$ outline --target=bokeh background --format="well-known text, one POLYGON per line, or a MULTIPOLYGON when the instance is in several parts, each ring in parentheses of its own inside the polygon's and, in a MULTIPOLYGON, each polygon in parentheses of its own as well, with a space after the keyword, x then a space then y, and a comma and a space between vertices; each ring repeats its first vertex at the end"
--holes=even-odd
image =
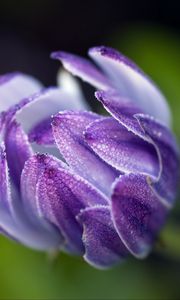
MULTIPOLYGON (((178 140, 180 139, 180 30, 178 1, 146 1, 142 2, 134 1, 105 1, 33 0, 16 1, 0 0, 0 74, 17 70, 36 76, 46 85, 54 85, 56 81, 56 75, 59 64, 49 59, 49 52, 60 49, 85 55, 88 47, 104 44, 115 47, 136 61, 156 82, 161 88, 167 97, 173 113, 173 124, 178 140)), ((87 265, 82 259, 61 254, 53 258, 46 254, 33 251, 0 236, 0 299, 153 299, 180 299, 180 206, 177 198, 177 204, 161 237, 161 241, 147 260, 141 261, 131 258, 122 265, 107 271, 98 271, 87 265)))

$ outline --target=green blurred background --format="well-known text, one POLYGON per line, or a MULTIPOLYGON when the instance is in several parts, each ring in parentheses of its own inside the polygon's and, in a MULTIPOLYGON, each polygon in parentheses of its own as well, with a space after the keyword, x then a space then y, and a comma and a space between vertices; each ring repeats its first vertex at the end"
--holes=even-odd
MULTIPOLYGON (((54 84, 58 65, 50 61, 48 52, 58 49, 63 49, 84 54, 87 47, 97 44, 106 44, 117 48, 131 58, 150 75, 161 88, 168 100, 172 110, 173 120, 173 127, 179 141, 180 139, 180 41, 177 8, 173 6, 173 0, 170 7, 161 6, 163 2, 156 2, 156 10, 159 6, 159 11, 154 10, 153 2, 131 6, 130 2, 112 1, 99 3, 71 1, 19 1, 19 3, 11 1, 2 1, 0 13, 0 72, 3 73, 17 69, 39 77, 46 84, 54 84)), ((180 206, 177 200, 177 204, 162 235, 162 242, 145 261, 140 261, 133 258, 111 270, 105 271, 98 271, 89 266, 80 258, 60 254, 53 259, 46 254, 33 251, 0 236, 0 299, 163 299, 180 299, 180 206)))

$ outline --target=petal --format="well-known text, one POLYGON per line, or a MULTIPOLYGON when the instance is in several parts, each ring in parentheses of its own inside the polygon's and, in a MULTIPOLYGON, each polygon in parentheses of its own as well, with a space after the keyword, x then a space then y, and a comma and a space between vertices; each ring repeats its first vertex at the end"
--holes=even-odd
POLYGON ((35 142, 40 145, 50 146, 55 144, 54 135, 53 137, 52 128, 51 122, 52 124, 52 120, 51 118, 47 118, 33 127, 30 131, 28 135, 30 143, 35 142))
POLYGON ((71 109, 80 109, 78 108, 82 106, 81 105, 78 101, 80 100, 77 98, 63 89, 57 88, 53 87, 55 88, 48 88, 37 94, 36 94, 28 99, 28 103, 19 110, 17 114, 17 119, 23 126, 26 132, 27 132, 35 126, 39 124, 41 122, 49 118, 54 114, 58 113, 60 110, 71 109))
POLYGON ((86 179, 93 184, 107 195, 109 195, 111 191, 110 188, 115 179, 119 174, 119 172, 115 170, 110 166, 109 166, 97 156, 85 141, 83 133, 88 125, 95 120, 101 117, 93 113, 83 112, 62 112, 55 117, 53 121, 53 131, 55 140, 60 151, 64 158, 74 171, 86 179))
POLYGON ((154 185, 156 190, 159 195, 161 201, 168 206, 172 206, 175 196, 177 188, 179 159, 179 154, 177 148, 176 142, 172 134, 168 128, 152 117, 142 114, 136 113, 137 109, 128 105, 128 101, 124 103, 124 112, 121 108, 122 104, 121 101, 122 99, 117 96, 111 94, 113 93, 101 92, 97 92, 96 95, 101 102, 102 102, 104 106, 111 114, 114 117, 125 127, 130 131, 144 140, 153 145, 154 149, 156 150, 157 156, 159 160, 159 174, 156 180, 154 185))
POLYGON ((37 184, 40 177, 43 174, 45 170, 47 165, 50 167, 60 167, 67 168, 65 167, 67 166, 57 159, 48 155, 34 154, 36 155, 31 156, 26 162, 23 170, 21 176, 21 192, 24 208, 27 214, 31 217, 34 222, 40 214, 36 192, 37 188, 37 184))
POLYGON ((51 58, 60 60, 63 65, 65 69, 74 75, 79 77, 86 82, 90 83, 90 84, 99 89, 108 89, 110 85, 111 85, 109 81, 96 67, 96 66, 86 59, 79 57, 79 56, 64 52, 58 51, 60 52, 56 52, 52 53, 51 58))
POLYGON ((148 254, 151 249, 154 242, 158 234, 165 222, 168 213, 168 209, 159 199, 153 191, 148 182, 148 179, 144 175, 132 174, 122 176, 117 181, 114 187, 114 191, 112 195, 112 217, 114 225, 120 237, 126 246, 133 255, 139 258, 143 258, 148 254))
POLYGON ((8 170, 6 156, 5 148, 3 144, 1 144, 0 147, 0 207, 4 207, 7 209, 9 209, 10 197, 10 190, 8 186, 8 170))
POLYGON ((63 69, 59 69, 61 70, 58 72, 57 82, 59 87, 68 92, 68 94, 73 95, 71 96, 77 100, 73 102, 73 105, 72 109, 75 110, 89 110, 90 108, 83 95, 82 90, 76 78, 73 76, 68 72, 63 69))
MULTIPOLYGON (((55 88, 49 88, 33 95, 26 99, 24 99, 17 105, 11 108, 11 110, 6 113, 4 117, 5 121, 1 122, 6 124, 12 120, 15 116, 19 123, 22 125, 25 132, 29 132, 31 142, 38 142, 38 137, 40 136, 39 129, 43 129, 45 125, 45 133, 48 128, 49 136, 53 141, 53 137, 51 135, 51 118, 52 114, 56 114, 60 110, 72 108, 76 110, 82 106, 81 100, 77 99, 76 96, 63 89, 55 88)), ((40 152, 48 152, 44 147, 37 147, 37 145, 33 145, 34 150, 40 152)), ((54 147, 48 150, 59 158, 59 153, 54 147)), ((53 144, 50 146, 54 146, 54 142, 53 144)))
POLYGON ((42 227, 38 227, 33 225, 26 220, 24 214, 23 216, 21 211, 19 211, 19 221, 14 220, 12 216, 7 210, 1 209, 0 212, 0 227, 4 234, 9 237, 19 242, 28 247, 38 250, 48 250, 59 249, 62 242, 61 237, 59 233, 56 229, 51 226, 42 227))
POLYGON ((18 73, 10 73, 12 74, 7 74, 3 76, 0 76, 0 112, 8 110, 10 107, 18 103, 21 99, 25 98, 34 93, 38 91, 42 88, 42 86, 37 80, 30 76, 24 74, 18 73))
POLYGON ((141 173, 150 175, 154 177, 158 176, 159 169, 159 165, 157 155, 154 147, 129 131, 123 126, 119 122, 112 118, 104 118, 104 119, 95 121, 88 126, 86 130, 85 135, 86 140, 93 150, 104 160, 109 164, 117 169, 122 172, 128 173, 132 172, 137 173, 141 173))
POLYGON ((10 183, 9 182, 8 171, 5 151, 1 146, 0 155, 0 227, 4 234, 30 247, 41 250, 48 249, 58 248, 61 240, 60 236, 57 230, 49 224, 46 224, 46 226, 37 226, 30 222, 28 216, 23 209, 19 198, 11 195, 10 183))
POLYGON ((108 207, 102 206, 98 206, 82 210, 78 217, 79 222, 83 225, 83 241, 85 248, 85 252, 84 259, 91 265, 97 268, 103 269, 108 268, 124 260, 128 253, 128 251, 123 244, 116 231, 111 220, 110 212, 108 207))
POLYGON ((172 206, 175 200, 178 185, 179 175, 179 152, 177 144, 175 139, 171 132, 165 127, 161 124, 148 116, 140 115, 136 116, 145 132, 153 141, 156 145, 159 156, 160 164, 159 178, 153 185, 158 194, 162 199, 166 199, 167 204, 172 206))
POLYGON ((89 54, 95 61, 105 72, 112 81, 115 87, 119 92, 121 96, 130 98, 137 106, 141 107, 144 112, 149 114, 155 117, 161 121, 165 124, 169 126, 171 119, 169 108, 165 98, 160 91, 150 79, 132 62, 127 58, 114 49, 102 46, 90 49, 89 54))
POLYGON ((100 204, 107 205, 107 199, 101 194, 92 186, 82 178, 77 175, 75 175, 70 171, 66 169, 54 167, 47 164, 46 168, 44 172, 40 178, 38 182, 38 187, 37 191, 39 207, 42 215, 48 220, 59 228, 65 238, 66 242, 65 248, 69 251, 78 254, 82 254, 84 250, 81 238, 82 234, 82 228, 79 224, 76 219, 77 214, 79 213, 81 209, 91 205, 100 204))
POLYGON ((16 225, 15 225, 10 213, 11 203, 12 203, 10 187, 9 180, 8 168, 7 164, 5 146, 1 143, 0 150, 0 229, 1 233, 12 238, 12 237, 8 229, 9 228, 14 228, 15 232, 17 230, 16 225))
POLYGON ((28 141, 28 139, 21 126, 14 121, 12 121, 9 125, 6 131, 5 140, 6 149, 8 165, 10 170, 10 174, 12 178, 15 185, 19 188, 20 180, 21 173, 25 162, 33 153, 32 149, 28 141))
POLYGON ((22 100, 16 105, 12 106, 10 110, 4 115, 1 115, 1 119, 0 126, 2 122, 2 118, 4 118, 7 124, 13 117, 16 117, 17 121, 22 124, 23 128, 27 133, 29 130, 37 125, 41 122, 49 118, 54 114, 55 114, 61 110, 70 109, 78 109, 82 106, 78 98, 63 89, 54 87, 50 88, 44 89, 39 92, 32 95, 22 100), (38 110, 38 115, 37 113, 38 110))
POLYGON ((108 91, 97 91, 95 94, 96 98, 101 102, 106 110, 116 119, 125 127, 129 130, 140 136, 144 137, 144 132, 137 121, 137 120, 134 116, 134 115, 142 112, 141 109, 136 106, 127 98, 120 97, 116 92, 108 91))

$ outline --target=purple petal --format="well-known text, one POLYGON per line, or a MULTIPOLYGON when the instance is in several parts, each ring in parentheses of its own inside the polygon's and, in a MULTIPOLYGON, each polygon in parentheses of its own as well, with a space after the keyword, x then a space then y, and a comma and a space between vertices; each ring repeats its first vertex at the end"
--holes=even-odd
POLYGON ((0 229, 1 233, 7 236, 12 237, 11 235, 12 231, 8 229, 14 228, 14 231, 16 231, 16 224, 15 224, 10 212, 12 203, 10 186, 9 181, 8 167, 7 165, 6 154, 4 145, 1 145, 0 148, 0 229))
POLYGON ((159 173, 155 186, 158 193, 162 201, 168 205, 172 205, 175 195, 177 188, 179 157, 177 149, 176 143, 172 134, 166 127, 152 117, 141 114, 135 112, 139 110, 133 107, 124 105, 124 111, 122 111, 121 106, 122 106, 121 101, 122 99, 117 96, 111 94, 106 92, 97 92, 96 95, 103 104, 108 111, 125 127, 130 131, 144 140, 153 145, 154 149, 156 150, 157 156, 159 160, 159 173))
POLYGON ((60 161, 48 155, 35 154, 30 158, 26 161, 24 168, 21 175, 21 191, 22 199, 25 211, 27 212, 34 222, 34 218, 35 216, 35 220, 39 214, 39 208, 37 200, 36 192, 37 188, 37 184, 40 177, 44 172, 46 168, 47 164, 50 167, 57 167, 55 168, 61 167, 66 168, 66 165, 60 161))
POLYGON ((62 242, 61 237, 58 231, 47 223, 46 228, 45 226, 39 227, 41 226, 34 225, 27 220, 25 220, 25 216, 27 218, 22 212, 23 211, 19 211, 19 216, 18 214, 19 219, 18 221, 14 220, 14 219, 10 213, 6 210, 1 209, 0 212, 0 227, 3 234, 27 246, 28 247, 39 250, 48 250, 59 249, 62 242))
POLYGON ((101 102, 106 110, 126 128, 136 134, 143 137, 143 139, 145 135, 143 130, 135 117, 134 118, 135 114, 141 113, 141 109, 134 105, 128 98, 124 98, 120 97, 117 93, 109 91, 105 92, 101 91, 99 91, 95 93, 96 98, 101 102))
POLYGON ((51 118, 49 119, 50 118, 46 119, 37 124, 36 126, 31 129, 28 135, 30 143, 35 142, 40 145, 51 145, 55 144, 54 135, 53 137, 52 128, 51 122, 52 124, 52 120, 51 118))
POLYGON ((38 91, 42 88, 41 84, 35 79, 32 77, 24 74, 18 73, 11 73, 0 77, 0 113, 1 111, 5 111, 8 109, 12 106, 16 104, 22 99, 38 91))
POLYGON ((25 161, 33 154, 33 152, 29 143, 26 135, 23 130, 21 126, 14 121, 12 121, 9 125, 6 131, 5 140, 6 149, 8 165, 10 170, 10 174, 12 177, 14 183, 19 189, 20 179, 21 173, 24 166, 25 161))
POLYGON ((67 162, 73 169, 77 173, 89 181, 102 191, 107 195, 109 195, 111 191, 111 185, 119 174, 119 172, 115 170, 110 166, 109 166, 97 156, 85 141, 83 133, 88 125, 95 120, 101 117, 93 113, 85 112, 62 112, 55 117, 53 123, 53 131, 55 140, 60 151, 63 156, 67 162))
POLYGON ((115 87, 119 92, 120 96, 130 98, 137 106, 141 107, 144 112, 149 114, 157 118, 161 121, 169 126, 171 118, 169 108, 165 98, 160 91, 151 80, 140 71, 138 67, 124 56, 117 51, 111 48, 101 46, 90 49, 89 54, 95 61, 103 70, 112 81, 115 87))
POLYGON ((122 261, 128 255, 128 251, 123 244, 116 231, 111 220, 110 212, 108 207, 100 206, 96 206, 98 207, 87 208, 81 211, 82 212, 78 215, 78 219, 83 226, 83 241, 85 248, 85 252, 84 259, 90 264, 96 267, 101 269, 108 268, 122 261))
POLYGON ((82 106, 79 99, 75 97, 76 96, 69 93, 63 89, 55 88, 48 88, 33 96, 28 99, 28 105, 25 105, 17 114, 17 120, 22 123, 23 127, 27 132, 42 121, 43 121, 49 118, 54 114, 57 114, 59 111, 67 109, 72 109, 76 110, 81 108, 82 106), (38 115, 37 113, 38 110, 38 115))
POLYGON ((143 140, 129 131, 117 121, 112 118, 105 118, 101 120, 98 120, 90 124, 86 130, 85 135, 86 140, 91 147, 101 158, 114 167, 122 172, 129 173, 131 172, 136 173, 141 173, 151 175, 154 177, 158 177, 159 167, 158 160, 156 152, 153 146, 143 140))
POLYGON ((24 98, 17 104, 11 107, 9 111, 5 114, 1 114, 0 128, 2 126, 2 122, 6 124, 12 120, 12 118, 16 117, 17 121, 22 124, 24 130, 27 132, 41 122, 52 116, 52 114, 55 114, 61 110, 68 109, 72 109, 76 110, 85 107, 81 104, 81 100, 67 91, 63 89, 55 88, 48 88, 42 90, 39 92, 29 96, 29 98, 24 98), (38 110, 38 115, 37 113, 38 110))
POLYGON ((178 185, 179 175, 179 151, 174 137, 170 131, 166 127, 154 120, 148 116, 140 115, 136 116, 145 132, 153 141, 157 148, 157 151, 159 155, 160 164, 160 168, 158 181, 153 184, 154 187, 158 194, 166 203, 171 205, 174 203, 178 185))
POLYGON ((11 196, 11 189, 9 181, 5 150, 1 146, 0 153, 0 227, 2 232, 6 235, 30 247, 37 249, 51 249, 59 247, 60 241, 61 241, 59 233, 53 227, 46 223, 46 227, 44 224, 38 226, 30 222, 29 215, 25 213, 21 204, 20 199, 16 198, 15 195, 11 196))
POLYGON ((7 209, 9 209, 10 201, 10 191, 8 187, 8 168, 7 164, 5 148, 4 145, 1 145, 0 148, 0 207, 3 206, 7 209))
MULTIPOLYGON (((50 126, 51 120, 51 116, 54 112, 56 114, 59 110, 63 110, 66 108, 70 108, 77 109, 82 107, 81 100, 77 99, 76 96, 63 89, 55 88, 48 88, 25 99, 24 99, 14 106, 7 112, 5 114, 1 114, 0 121, 0 125, 1 135, 3 135, 3 130, 12 119, 16 118, 26 132, 30 131, 31 137, 31 141, 36 137, 38 132, 39 126, 41 126, 41 130, 45 124, 40 124, 46 122, 46 129, 48 128, 50 136, 51 132, 50 126), (49 118, 49 124, 47 123, 49 118), (4 127, 1 126, 4 125, 4 127)), ((48 152, 44 147, 37 147, 37 145, 33 145, 33 147, 36 151, 43 152, 48 152)), ((53 154, 55 153, 59 158, 59 152, 54 148, 49 150, 53 154)))
POLYGON ((75 175, 68 170, 63 168, 57 168, 47 164, 44 172, 40 178, 38 182, 38 189, 37 191, 39 207, 42 215, 48 220, 59 228, 66 240, 65 249, 71 252, 78 254, 82 254, 84 250, 81 238, 82 234, 82 228, 76 219, 77 214, 79 214, 80 210, 85 207, 94 205, 99 204, 107 205, 107 199, 101 194, 92 186, 82 178, 77 175, 75 175))
POLYGON ((79 57, 79 56, 64 52, 58 51, 60 52, 56 52, 52 53, 51 58, 60 60, 63 65, 65 69, 72 73, 74 76, 78 76, 79 77, 83 80, 89 83, 95 87, 99 89, 108 89, 110 85, 111 86, 110 82, 96 67, 96 66, 86 59, 79 57))
POLYGON ((124 175, 117 181, 115 185, 114 190, 112 197, 112 218, 116 229, 120 237, 131 253, 137 257, 142 258, 146 256, 149 252, 158 234, 165 222, 167 216, 168 210, 166 206, 162 203, 156 195, 148 182, 148 178, 143 175, 128 174, 130 175, 124 175))

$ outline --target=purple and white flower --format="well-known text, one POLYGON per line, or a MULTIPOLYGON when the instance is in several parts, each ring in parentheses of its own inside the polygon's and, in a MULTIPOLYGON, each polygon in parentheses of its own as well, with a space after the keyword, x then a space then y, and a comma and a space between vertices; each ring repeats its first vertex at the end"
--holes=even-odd
POLYGON ((62 52, 53 53, 52 57, 60 60, 66 70, 73 74, 62 72, 59 79, 62 86, 44 89, 39 82, 29 76, 17 73, 0 77, 0 209, 0 229, 2 233, 29 247, 42 250, 58 249, 69 253, 82 255, 87 262, 98 268, 107 268, 123 260, 130 254, 142 259, 148 255, 174 204, 178 182, 179 153, 175 139, 171 131, 171 116, 166 100, 154 83, 131 61, 115 50, 104 47, 90 48, 89 54, 95 63, 75 55, 62 52), (97 90, 95 96, 110 115, 104 116, 91 112, 89 106, 85 101, 76 79, 72 75, 77 76, 90 84, 97 90))

